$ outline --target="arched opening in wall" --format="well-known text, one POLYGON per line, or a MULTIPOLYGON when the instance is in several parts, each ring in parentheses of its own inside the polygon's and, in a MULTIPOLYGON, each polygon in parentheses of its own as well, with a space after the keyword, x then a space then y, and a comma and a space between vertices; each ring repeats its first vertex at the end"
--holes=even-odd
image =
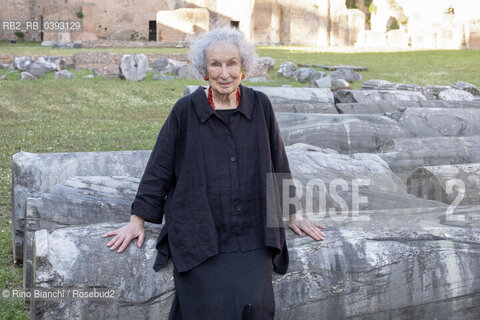
POLYGON ((391 30, 396 30, 400 28, 400 25, 397 19, 397 18, 391 16, 388 20, 386 26, 386 32, 390 31, 391 30))

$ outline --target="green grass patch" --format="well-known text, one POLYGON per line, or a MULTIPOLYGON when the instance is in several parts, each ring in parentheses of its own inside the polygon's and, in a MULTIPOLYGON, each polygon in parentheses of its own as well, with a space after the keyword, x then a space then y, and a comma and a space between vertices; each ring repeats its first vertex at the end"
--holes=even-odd
MULTIPOLYGON (((22 287, 22 268, 13 265, 11 238, 11 167, 12 155, 20 151, 39 152, 109 151, 118 150, 146 150, 152 148, 162 125, 173 105, 182 96, 185 85, 206 83, 203 81, 182 80, 166 81, 154 81, 150 72, 144 81, 136 82, 100 78, 86 79, 82 77, 92 72, 87 70, 70 70, 76 75, 75 79, 53 79, 53 74, 49 73, 43 78, 31 81, 18 81, 20 72, 11 73, 0 68, 0 75, 8 74, 8 81, 0 81, 0 178, 0 282, 4 288, 22 287)), ((269 73, 273 81, 267 85, 279 86, 285 84, 296 86, 307 86, 276 77, 276 70, 282 62, 326 64, 351 64, 369 67, 370 71, 361 73, 365 79, 384 79, 396 82, 449 85, 459 80, 467 81, 480 87, 480 79, 475 67, 480 59, 480 51, 424 51, 377 53, 342 53, 312 52, 293 47, 279 47, 266 46, 257 48, 259 55, 274 57, 277 68, 269 73)), ((52 50, 37 43, 21 42, 14 45, 3 41, 0 45, 0 53, 9 53, 17 55, 65 55, 83 51, 87 49, 52 50)), ((0 319, 28 319, 27 314, 19 301, 0 300, 0 319)), ((154 53, 159 52, 183 54, 189 49, 181 48, 162 48, 142 49, 120 48, 91 50, 130 53, 154 53)))

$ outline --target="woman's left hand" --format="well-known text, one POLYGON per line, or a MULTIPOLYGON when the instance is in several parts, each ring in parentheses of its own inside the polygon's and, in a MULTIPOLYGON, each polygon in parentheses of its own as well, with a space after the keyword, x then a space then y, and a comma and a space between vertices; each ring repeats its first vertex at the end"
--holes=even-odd
POLYGON ((293 214, 289 216, 288 226, 297 234, 301 236, 303 231, 314 239, 317 240, 324 240, 325 234, 319 229, 326 229, 326 227, 308 219, 303 217, 299 214, 293 214))

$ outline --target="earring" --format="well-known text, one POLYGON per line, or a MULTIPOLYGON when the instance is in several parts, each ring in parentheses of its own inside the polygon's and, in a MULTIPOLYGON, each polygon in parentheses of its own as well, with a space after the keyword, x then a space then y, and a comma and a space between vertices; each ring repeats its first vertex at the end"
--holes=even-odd
POLYGON ((242 74, 242 77, 240 78, 245 79, 245 74, 242 74))
POLYGON ((207 81, 208 81, 209 78, 206 76, 204 76, 204 80, 207 81))

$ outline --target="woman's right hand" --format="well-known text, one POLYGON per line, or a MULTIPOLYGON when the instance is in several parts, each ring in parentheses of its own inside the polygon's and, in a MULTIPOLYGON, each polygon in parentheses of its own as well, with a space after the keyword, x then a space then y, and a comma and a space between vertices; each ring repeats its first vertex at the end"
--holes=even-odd
POLYGON ((138 237, 137 246, 140 248, 142 245, 145 237, 144 224, 144 219, 133 214, 132 213, 130 221, 127 225, 118 229, 106 233, 101 237, 103 238, 111 236, 116 236, 107 243, 107 247, 110 247, 110 250, 116 250, 120 246, 118 253, 122 252, 126 249, 130 242, 132 240, 138 237))

